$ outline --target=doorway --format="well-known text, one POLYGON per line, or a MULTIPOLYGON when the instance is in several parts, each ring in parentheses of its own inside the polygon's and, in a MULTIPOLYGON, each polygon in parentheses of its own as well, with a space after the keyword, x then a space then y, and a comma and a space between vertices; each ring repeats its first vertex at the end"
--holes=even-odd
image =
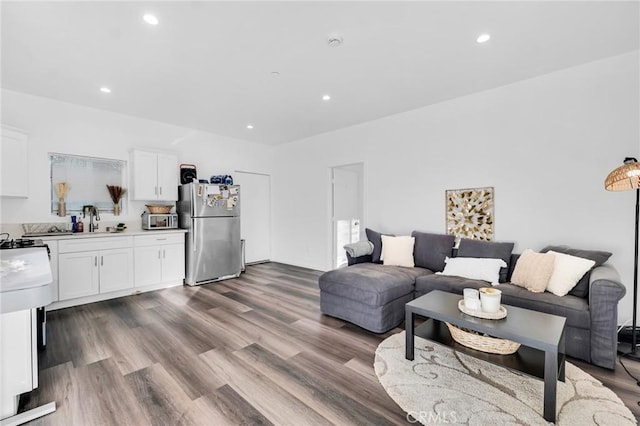
POLYGON ((270 175, 250 172, 235 171, 234 180, 236 184, 240 185, 241 231, 241 237, 245 242, 245 260, 246 264, 267 262, 270 260, 271 238, 271 210, 270 175))
POLYGON ((364 204, 363 195, 363 163, 356 163, 347 165, 332 167, 332 222, 333 226, 332 261, 333 269, 347 265, 347 260, 343 245, 359 241, 364 230, 361 225, 364 204))

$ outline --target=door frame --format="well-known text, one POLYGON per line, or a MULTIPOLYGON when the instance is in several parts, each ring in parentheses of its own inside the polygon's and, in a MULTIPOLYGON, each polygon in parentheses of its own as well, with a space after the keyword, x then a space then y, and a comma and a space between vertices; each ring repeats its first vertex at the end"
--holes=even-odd
POLYGON ((330 185, 329 221, 329 227, 331 235, 329 242, 331 247, 329 251, 331 257, 329 265, 331 269, 335 269, 337 266, 337 251, 336 230, 335 207, 335 175, 334 171, 337 169, 349 169, 354 170, 355 167, 359 167, 360 181, 360 196, 361 200, 360 213, 360 237, 364 236, 364 229, 366 205, 365 188, 365 161, 358 161, 360 162, 348 163, 329 167, 330 185))
MULTIPOLYGON (((250 265, 270 262, 273 255, 273 187, 272 183, 273 175, 270 173, 249 171, 245 170, 240 170, 236 169, 233 173, 239 173, 251 175, 255 175, 268 177, 269 183, 269 206, 268 210, 269 218, 269 258, 257 261, 245 262, 244 259, 244 247, 243 250, 243 264, 250 265)), ((241 206, 242 204, 242 198, 241 200, 241 206)))

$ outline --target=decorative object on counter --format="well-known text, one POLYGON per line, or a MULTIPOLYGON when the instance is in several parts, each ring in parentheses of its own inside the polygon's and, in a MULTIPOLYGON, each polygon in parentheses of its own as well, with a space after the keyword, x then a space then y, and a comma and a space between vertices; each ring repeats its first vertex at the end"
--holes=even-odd
POLYGON ((146 206, 149 212, 149 213, 156 214, 164 214, 169 213, 174 206, 172 205, 151 205, 147 204, 146 206))
POLYGON ((107 232, 114 233, 121 232, 125 230, 127 228, 125 224, 123 223, 119 223, 114 227, 107 227, 106 230, 107 232))
POLYGON ((77 227, 77 232, 79 233, 83 233, 84 231, 84 225, 81 219, 82 218, 78 218, 77 227))
POLYGON ((180 176, 181 184, 186 184, 191 183, 197 181, 197 175, 196 166, 193 164, 180 164, 180 176))
POLYGON ((447 234, 455 236, 459 238, 467 238, 481 240, 492 241, 494 237, 494 194, 492 186, 483 188, 477 188, 454 190, 446 190, 446 220, 447 234))
POLYGON ((125 194, 127 190, 120 186, 114 185, 106 185, 109 192, 111 198, 114 204, 114 216, 120 215, 121 206, 120 205, 120 201, 125 194))
POLYGON ((72 215, 71 218, 72 228, 72 232, 76 233, 78 230, 77 217, 74 215, 72 215))
POLYGON ((62 217, 66 216, 66 205, 65 198, 69 189, 68 183, 64 182, 59 182, 54 185, 55 191, 58 198, 58 216, 62 217))

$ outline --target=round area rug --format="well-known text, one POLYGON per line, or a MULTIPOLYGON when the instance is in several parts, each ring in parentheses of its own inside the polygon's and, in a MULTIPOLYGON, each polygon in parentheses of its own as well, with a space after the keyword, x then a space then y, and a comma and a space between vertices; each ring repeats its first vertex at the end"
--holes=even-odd
MULTIPOLYGON (((414 361, 405 360, 405 333, 401 332, 384 340, 376 350, 374 368, 380 382, 387 393, 407 414, 407 418, 411 423, 419 422, 425 424, 510 425, 517 424, 548 425, 542 416, 543 408, 543 381, 485 362, 416 336, 414 361)), ((577 367, 567 362, 565 366, 566 382, 558 382, 557 393, 557 425, 637 425, 636 420, 631 412, 614 393, 597 380, 577 367)))

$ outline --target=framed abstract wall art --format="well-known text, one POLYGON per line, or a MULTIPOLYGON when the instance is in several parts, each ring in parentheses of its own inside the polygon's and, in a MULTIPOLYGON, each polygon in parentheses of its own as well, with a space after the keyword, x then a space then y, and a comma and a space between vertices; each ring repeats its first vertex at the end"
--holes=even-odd
POLYGON ((475 188, 451 190, 446 190, 446 223, 447 233, 456 237, 492 241, 494 237, 494 192, 493 187, 485 187, 483 188, 475 188))

